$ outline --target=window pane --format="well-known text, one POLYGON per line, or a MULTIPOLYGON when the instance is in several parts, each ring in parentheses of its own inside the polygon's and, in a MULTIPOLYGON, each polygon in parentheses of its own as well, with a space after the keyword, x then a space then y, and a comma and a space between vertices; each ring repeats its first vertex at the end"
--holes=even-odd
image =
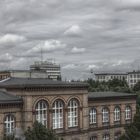
POLYGON ((68 108, 68 127, 74 127, 78 126, 78 101, 74 99, 72 99, 69 101, 68 108))

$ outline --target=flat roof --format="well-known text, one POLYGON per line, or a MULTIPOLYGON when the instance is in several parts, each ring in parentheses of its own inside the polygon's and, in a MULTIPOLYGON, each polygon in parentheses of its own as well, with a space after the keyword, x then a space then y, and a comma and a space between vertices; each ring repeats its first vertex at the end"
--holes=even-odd
POLYGON ((89 100, 100 99, 104 99, 102 98, 107 99, 112 99, 121 98, 119 99, 124 98, 133 98, 131 97, 135 98, 138 96, 136 94, 128 93, 116 92, 112 92, 108 91, 110 92, 89 92, 88 97, 89 100))
POLYGON ((5 104, 12 103, 16 104, 14 103, 22 103, 23 102, 22 98, 11 94, 5 91, 0 91, 0 104, 5 104))
POLYGON ((10 77, 12 78, 8 78, 2 81, 0 81, 0 88, 5 87, 7 88, 10 87, 20 88, 25 87, 73 87, 77 88, 75 87, 81 87, 79 88, 86 87, 87 89, 88 85, 87 83, 79 82, 71 82, 59 81, 55 81, 50 79, 40 78, 18 78, 10 77))

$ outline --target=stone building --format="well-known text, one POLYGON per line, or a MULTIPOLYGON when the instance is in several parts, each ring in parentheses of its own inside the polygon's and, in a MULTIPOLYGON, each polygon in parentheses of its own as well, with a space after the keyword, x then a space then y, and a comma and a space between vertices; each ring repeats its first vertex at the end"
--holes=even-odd
POLYGON ((33 78, 10 78, 1 82, 0 83, 0 139, 2 139, 3 135, 9 135, 15 133, 17 129, 25 131, 29 125, 31 128, 35 120, 40 122, 47 127, 54 129, 59 136, 64 138, 64 140, 118 140, 118 138, 124 131, 123 127, 127 123, 131 123, 136 110, 136 95, 132 94, 107 92, 88 93, 88 86, 86 83, 70 82, 55 81, 46 79, 33 78))

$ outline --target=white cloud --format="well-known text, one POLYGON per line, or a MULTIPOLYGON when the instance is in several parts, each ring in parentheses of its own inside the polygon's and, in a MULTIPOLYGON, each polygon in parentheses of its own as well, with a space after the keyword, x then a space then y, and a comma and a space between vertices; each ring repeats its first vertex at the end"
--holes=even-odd
POLYGON ((71 53, 81 53, 85 52, 86 49, 85 48, 81 48, 73 47, 71 51, 71 53))
POLYGON ((25 41, 27 39, 23 36, 12 34, 7 34, 5 35, 0 37, 0 44, 7 44, 5 45, 9 44, 12 44, 25 41))
POLYGON ((125 63, 121 60, 119 60, 119 61, 115 63, 112 65, 113 67, 122 65, 123 64, 125 63))
POLYGON ((6 53, 0 56, 0 63, 3 63, 11 61, 13 58, 14 57, 10 54, 8 53, 6 53))
POLYGON ((74 64, 69 64, 62 67, 64 69, 75 69, 77 66, 74 64))
POLYGON ((87 69, 89 70, 94 69, 95 69, 99 68, 99 66, 92 64, 93 65, 89 65, 87 69))
POLYGON ((47 40, 47 41, 39 43, 38 45, 34 47, 30 50, 28 51, 31 52, 36 52, 34 53, 39 52, 41 51, 42 48, 42 51, 52 52, 57 50, 60 51, 58 50, 63 50, 66 46, 67 45, 58 40, 47 40))
POLYGON ((71 27, 67 29, 64 33, 66 35, 72 35, 70 36, 75 35, 80 35, 82 31, 79 25, 72 25, 71 27))

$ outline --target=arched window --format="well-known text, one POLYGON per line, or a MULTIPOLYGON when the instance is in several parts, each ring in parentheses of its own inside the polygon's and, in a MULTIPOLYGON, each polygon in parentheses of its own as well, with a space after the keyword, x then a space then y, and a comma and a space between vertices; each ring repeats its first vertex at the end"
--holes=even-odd
POLYGON ((91 135, 90 140, 97 140, 97 136, 92 136, 91 135))
POLYGON ((71 99, 68 104, 68 127, 74 127, 78 126, 78 105, 79 105, 77 100, 75 99, 71 99))
POLYGON ((36 104, 35 108, 36 114, 36 120, 46 126, 47 126, 47 102, 43 100, 41 100, 36 104))
POLYGON ((52 107, 53 111, 53 129, 56 129, 63 128, 63 114, 64 104, 62 100, 56 100, 53 104, 53 109, 52 107))
POLYGON ((95 124, 96 122, 96 118, 97 112, 95 108, 91 108, 90 111, 90 124, 95 124))
POLYGON ((131 118, 131 107, 130 106, 126 106, 125 111, 125 118, 126 120, 130 120, 131 118))
POLYGON ((5 134, 8 135, 12 135, 15 127, 15 119, 13 115, 7 115, 5 118, 4 122, 5 130, 5 134))
POLYGON ((114 121, 120 121, 120 119, 121 113, 119 112, 121 112, 119 107, 115 107, 114 112, 114 121))
POLYGON ((102 109, 102 122, 104 123, 108 123, 109 121, 109 111, 107 107, 106 107, 102 109))
POLYGON ((110 138, 109 134, 105 134, 104 136, 103 134, 103 140, 110 140, 110 138))

